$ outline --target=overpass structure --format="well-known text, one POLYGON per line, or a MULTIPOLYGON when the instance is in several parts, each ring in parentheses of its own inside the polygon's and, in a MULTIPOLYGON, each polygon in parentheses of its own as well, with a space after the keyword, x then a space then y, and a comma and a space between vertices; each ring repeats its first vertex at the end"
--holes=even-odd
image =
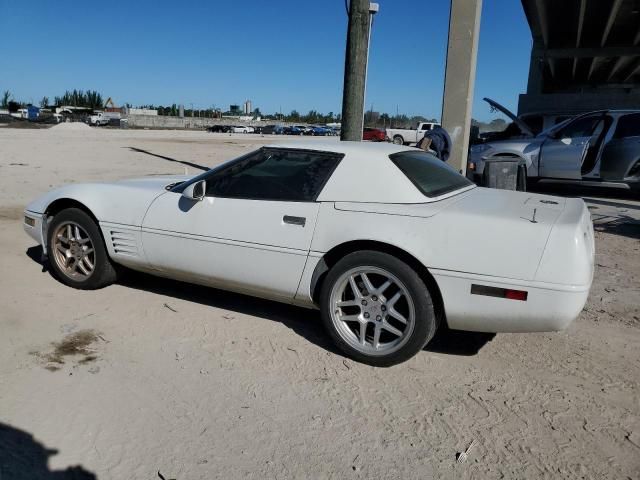
POLYGON ((527 91, 519 97, 518 114, 541 112, 574 113, 603 109, 640 109, 640 0, 521 0, 524 11, 531 30, 533 41, 527 91))

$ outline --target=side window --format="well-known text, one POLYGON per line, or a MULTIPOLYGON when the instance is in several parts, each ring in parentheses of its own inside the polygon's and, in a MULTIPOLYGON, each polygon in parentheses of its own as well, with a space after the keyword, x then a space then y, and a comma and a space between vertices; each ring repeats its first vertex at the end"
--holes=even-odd
POLYGON ((632 137, 640 137, 640 113, 633 114, 625 115, 619 118, 615 133, 613 138, 617 139, 621 138, 632 137))
POLYGON ((601 120, 601 116, 595 116, 591 117, 587 117, 581 118, 569 124, 559 132, 558 138, 574 138, 589 137, 592 135, 597 123, 601 120))
POLYGON ((427 130, 431 130, 431 125, 429 124, 423 124, 421 128, 421 130, 425 131, 427 130))
POLYGON ((280 201, 315 201, 324 185, 343 156, 339 154, 299 150, 281 150, 264 148, 235 162, 207 179, 207 196, 280 201))

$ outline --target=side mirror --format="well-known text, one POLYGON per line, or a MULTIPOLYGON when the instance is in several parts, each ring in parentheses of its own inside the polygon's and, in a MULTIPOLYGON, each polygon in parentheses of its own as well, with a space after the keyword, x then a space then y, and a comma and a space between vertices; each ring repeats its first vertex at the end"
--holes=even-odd
POLYGON ((201 180, 192 184, 191 184, 183 190, 182 195, 183 197, 193 201, 199 201, 203 200, 205 195, 206 189, 206 180, 201 180))

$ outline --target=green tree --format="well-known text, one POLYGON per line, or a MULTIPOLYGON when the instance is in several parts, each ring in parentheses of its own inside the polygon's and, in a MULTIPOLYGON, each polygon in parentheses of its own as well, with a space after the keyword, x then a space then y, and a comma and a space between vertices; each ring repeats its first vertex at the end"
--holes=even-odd
POLYGON ((300 115, 296 110, 292 110, 287 119, 292 122, 300 121, 301 116, 300 115))
POLYGON ((42 108, 46 108, 49 104, 49 98, 46 96, 45 96, 41 99, 40 103, 40 107, 42 108))
POLYGON ((2 101, 1 104, 2 108, 8 108, 8 106, 12 96, 9 90, 5 90, 2 97, 2 101))

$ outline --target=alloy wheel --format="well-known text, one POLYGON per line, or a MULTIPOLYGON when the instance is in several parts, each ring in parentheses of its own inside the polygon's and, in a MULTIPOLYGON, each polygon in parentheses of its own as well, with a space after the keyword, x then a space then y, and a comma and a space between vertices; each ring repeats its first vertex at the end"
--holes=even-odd
POLYGON ((375 356, 388 355, 402 348, 411 336, 415 323, 415 306, 407 287, 394 275, 386 270, 375 266, 363 266, 350 269, 340 276, 333 286, 330 296, 331 320, 336 330, 344 341, 362 353, 375 356))
POLYGON ((69 278, 78 281, 85 280, 93 274, 95 267, 95 250, 91 238, 83 228, 78 224, 71 221, 62 223, 58 226, 52 238, 53 244, 53 254, 56 264, 61 272, 69 278))

